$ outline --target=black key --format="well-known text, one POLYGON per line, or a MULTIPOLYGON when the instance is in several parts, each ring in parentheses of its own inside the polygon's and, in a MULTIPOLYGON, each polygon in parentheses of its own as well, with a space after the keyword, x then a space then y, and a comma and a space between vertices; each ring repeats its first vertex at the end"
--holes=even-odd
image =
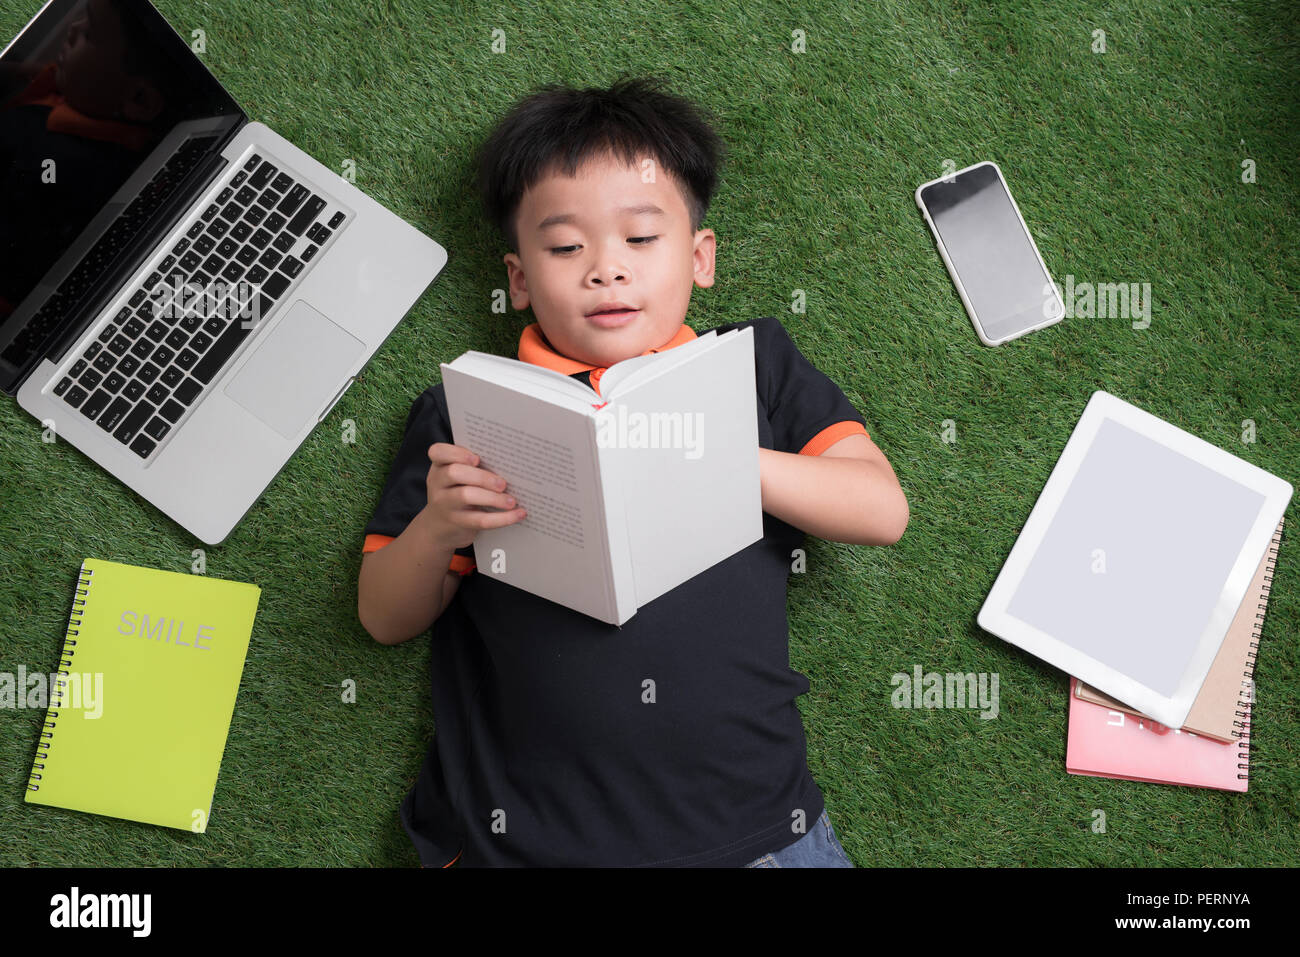
POLYGON ((87 392, 79 386, 73 385, 65 398, 66 402, 75 408, 79 407, 87 396, 87 392))
POLYGON ((160 371, 157 367, 150 363, 145 363, 141 368, 137 377, 146 385, 152 383, 158 376, 160 371))
POLYGON ((278 172, 277 168, 269 161, 264 161, 253 174, 249 181, 249 185, 260 190, 264 187, 269 180, 278 172))
POLYGON ((301 205, 311 197, 311 191, 305 186, 296 182, 285 195, 276 207, 277 211, 287 216, 291 216, 298 210, 301 205))
POLYGON ((132 348, 130 352, 141 359, 148 359, 152 352, 153 348, 152 344, 146 339, 139 339, 132 348))
POLYGON ((176 257, 173 255, 168 255, 158 264, 158 270, 165 276, 170 269, 176 264, 176 257))
POLYGON ((176 386, 184 377, 183 372, 175 367, 168 367, 162 374, 160 381, 161 384, 169 388, 176 386))
POLYGON ((120 360, 117 367, 117 371, 128 377, 132 375, 140 365, 140 361, 135 356, 127 355, 120 360))
POLYGON ((303 250, 301 257, 304 262, 310 261, 315 255, 319 248, 318 246, 312 245, 303 250))
POLYGON ((244 207, 233 201, 223 208, 220 214, 220 218, 230 223, 232 223, 240 219, 244 211, 244 207))
POLYGON ((115 358, 111 353, 105 352, 99 355, 94 361, 94 368, 103 373, 109 372, 115 365, 115 358))
POLYGON ((114 437, 124 443, 130 443, 136 436, 139 431, 156 409, 147 403, 140 403, 134 407, 118 429, 114 433, 114 437))
POLYGON ((169 390, 160 383, 155 383, 146 396, 146 400, 156 406, 160 405, 169 396, 169 390))
POLYGON ((178 349, 185 345, 188 340, 188 336, 183 332, 179 330, 172 330, 166 338, 166 343, 174 349, 178 349))
POLYGON ((103 347, 101 343, 97 342, 93 342, 84 354, 83 358, 90 360, 94 359, 101 351, 103 347))
POLYGON ((200 220, 195 222, 187 231, 186 236, 189 239, 195 239, 203 232, 204 226, 204 221, 200 220))
POLYGON ((242 221, 234 224, 231 230, 230 236, 242 243, 251 233, 254 228, 246 222, 242 221))
POLYGON ((203 222, 211 222, 217 215, 220 211, 220 206, 216 204, 212 204, 200 215, 203 222))
POLYGON ((162 279, 162 274, 157 271, 153 271, 144 281, 143 286, 145 290, 152 290, 162 279))
POLYGON ((319 245, 323 245, 324 243, 333 232, 319 223, 314 223, 308 231, 306 235, 309 240, 319 245))
POLYGON ((155 343, 161 342, 167 333, 168 327, 158 320, 146 331, 146 336, 155 343))
POLYGON ((108 344, 108 350, 116 356, 122 356, 130 347, 133 341, 119 334, 108 344))
POLYGON ((269 189, 259 196, 257 200, 257 205, 268 210, 272 208, 278 201, 281 197, 281 194, 269 189))
MULTIPOLYGON (((205 255, 216 245, 215 240, 206 234, 197 238, 194 244, 194 252, 205 255)), ((195 261, 193 265, 187 266, 187 270, 191 270, 201 262, 201 258, 195 261)))
POLYGON ((131 401, 137 401, 145 391, 145 386, 136 379, 132 379, 127 385, 122 394, 131 401))
POLYGON ((273 242, 273 246, 280 251, 287 253, 296 244, 296 236, 286 231, 279 234, 273 242))
POLYGON ((235 258, 238 262, 245 266, 251 265, 256 259, 258 255, 258 250, 250 245, 246 245, 236 253, 235 258))
POLYGON ((132 317, 123 327, 123 334, 132 339, 137 338, 146 326, 137 317, 132 317))
POLYGON ((222 277, 231 282, 237 282, 245 271, 244 267, 237 262, 232 261, 222 270, 222 277))
POLYGON ((118 333, 118 326, 111 324, 107 324, 97 337, 100 342, 107 343, 118 333))
POLYGON ((337 229, 340 224, 344 221, 345 215, 342 211, 338 211, 333 215, 328 224, 331 229, 337 229))
POLYGON ((179 403, 171 399, 159 409, 159 414, 168 421, 173 424, 178 421, 185 411, 184 407, 179 403))
POLYGON ((272 239, 272 234, 263 228, 259 228, 254 232, 249 240, 250 245, 260 250, 265 249, 272 239))
POLYGON ((267 269, 260 265, 253 265, 249 270, 245 277, 248 282, 255 284, 261 283, 269 274, 267 269))
POLYGON ((252 172, 262 163, 262 158, 257 154, 252 154, 249 160, 244 164, 243 168, 245 171, 252 172))
POLYGON ((138 455, 142 458, 147 458, 156 446, 156 443, 141 433, 130 446, 130 450, 138 455))
POLYGON ((262 291, 267 295, 273 299, 278 299, 281 294, 287 289, 290 284, 290 280, 278 272, 272 274, 266 281, 262 287, 262 291))
POLYGON ((190 238, 182 238, 173 249, 173 253, 178 256, 184 253, 190 246, 190 238))
POLYGON ((102 380, 102 375, 94 369, 89 369, 84 372, 80 378, 80 382, 87 390, 94 389, 102 380))
POLYGON ((316 217, 326 206, 325 201, 318 196, 311 195, 306 201, 296 215, 295 214, 286 228, 296 236, 300 236, 314 221, 316 217))
POLYGON ((156 415, 145 428, 146 433, 156 440, 160 441, 170 431, 170 424, 158 417, 156 415))
POLYGON ((244 183, 248 177, 247 173, 241 170, 231 181, 230 186, 237 187, 244 183))
POLYGON ((171 362, 175 355, 174 351, 163 345, 159 345, 152 355, 152 361, 161 367, 165 366, 171 362))
POLYGON ((176 388, 173 398, 187 406, 197 397, 203 388, 197 382, 190 378, 186 378, 184 382, 176 388))
POLYGON ((288 256, 280 265, 279 270, 294 278, 303 270, 303 263, 293 256, 288 256))
POLYGON ((219 242, 214 255, 222 257, 225 260, 229 260, 239 248, 239 243, 228 237, 219 242))
POLYGON ((113 393, 119 392, 126 381, 124 377, 117 372, 113 372, 108 375, 103 384, 104 388, 113 393))
POLYGON ((210 346, 213 340, 210 336, 203 332, 198 332, 193 337, 188 347, 201 354, 210 346))
POLYGON ((267 230, 274 234, 280 231, 288 220, 283 216, 278 213, 273 213, 268 216, 264 225, 267 230))
POLYGON ((269 269, 273 269, 279 264, 283 257, 280 252, 273 249, 267 249, 258 261, 269 269))
POLYGON ((147 292, 141 288, 135 292, 130 299, 129 303, 132 308, 138 307, 147 297, 147 292))
POLYGON ((93 419, 97 417, 107 405, 110 397, 108 393, 103 390, 98 390, 81 406, 81 410, 84 414, 93 419))
POLYGON ((292 178, 288 175, 282 172, 272 181, 271 188, 281 193, 285 192, 293 182, 292 178))
POLYGON ((212 281, 212 276, 208 273, 200 270, 194 273, 191 277, 191 281, 194 286, 205 287, 212 281))
POLYGON ((117 397, 109 406, 107 410, 96 420, 98 425, 108 432, 112 432, 122 421, 131 408, 131 402, 123 397, 117 397))
POLYGON ((230 199, 233 194, 233 190, 229 187, 227 187, 219 194, 215 202, 219 204, 224 204, 230 199))
POLYGON ((68 374, 75 378, 79 376, 84 371, 87 366, 85 359, 79 359, 71 368, 68 374))
POLYGON ((183 369, 189 370, 198 359, 198 355, 187 348, 181 350, 176 359, 175 365, 183 369))
POLYGON ((58 396, 63 396, 73 384, 73 379, 69 376, 64 376, 53 390, 53 393, 58 396))
POLYGON ((225 219, 218 218, 208 226, 207 233, 218 239, 224 236, 229 229, 229 225, 225 219))
POLYGON ((234 321, 216 341, 212 347, 195 366, 191 372, 195 379, 204 384, 210 383, 215 375, 250 333, 251 329, 244 328, 243 321, 234 321))
POLYGON ((215 253, 206 259, 203 264, 203 269, 212 274, 217 274, 225 264, 225 260, 221 259, 215 253))
POLYGON ((219 335, 226 326, 226 322, 224 318, 217 316, 213 316, 203 323, 203 329, 211 335, 215 336, 219 335))
POLYGON ((265 210, 260 205, 253 205, 245 212, 244 220, 254 226, 258 226, 267 215, 265 210))
POLYGON ((203 318, 195 314, 188 314, 180 319, 178 326, 187 333, 193 334, 200 326, 203 318))
POLYGON ((252 203, 259 192, 245 185, 235 196, 235 201, 245 207, 252 203))
POLYGON ((126 320, 132 313, 132 307, 128 305, 120 309, 113 321, 118 324, 120 324, 126 320))

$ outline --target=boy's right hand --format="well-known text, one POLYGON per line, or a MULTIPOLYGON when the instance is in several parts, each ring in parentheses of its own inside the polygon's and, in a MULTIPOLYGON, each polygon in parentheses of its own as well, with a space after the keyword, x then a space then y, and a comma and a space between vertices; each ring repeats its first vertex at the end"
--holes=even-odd
POLYGON ((437 443, 429 447, 428 454, 432 464, 427 477, 427 510, 436 541, 454 549, 472 544, 479 530, 506 526, 522 520, 526 514, 505 491, 506 481, 491 471, 478 467, 480 458, 465 447, 447 443, 437 443), (507 509, 500 512, 482 510, 474 506, 483 506, 507 509))

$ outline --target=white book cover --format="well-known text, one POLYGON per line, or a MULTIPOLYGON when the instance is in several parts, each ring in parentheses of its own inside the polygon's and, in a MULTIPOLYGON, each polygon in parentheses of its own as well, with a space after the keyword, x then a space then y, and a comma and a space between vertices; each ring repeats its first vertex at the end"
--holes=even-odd
POLYGON ((527 512, 524 520, 502 528, 480 530, 474 544, 477 571, 610 624, 622 625, 642 606, 760 539, 763 535, 752 327, 719 334, 712 331, 665 352, 631 358, 610 367, 600 379, 601 393, 564 374, 528 362, 472 351, 441 367, 454 441, 481 457, 481 466, 505 478, 508 491, 527 512))

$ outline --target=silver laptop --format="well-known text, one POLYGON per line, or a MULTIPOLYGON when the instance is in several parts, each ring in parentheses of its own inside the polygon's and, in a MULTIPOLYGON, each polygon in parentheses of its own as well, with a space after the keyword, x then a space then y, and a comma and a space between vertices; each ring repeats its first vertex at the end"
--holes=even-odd
POLYGON ((69 442, 206 544, 224 540, 445 265, 446 250, 261 123, 252 123, 184 41, 146 0, 50 0, 0 55, 0 385, 61 440, 69 442))

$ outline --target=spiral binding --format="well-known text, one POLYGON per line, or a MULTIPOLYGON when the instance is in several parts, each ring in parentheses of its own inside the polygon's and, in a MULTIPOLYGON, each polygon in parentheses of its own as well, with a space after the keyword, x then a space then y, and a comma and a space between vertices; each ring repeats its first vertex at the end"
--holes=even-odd
POLYGON ((42 777, 38 770, 43 771, 49 758, 49 752, 59 713, 56 709, 61 706, 77 643, 76 637, 79 633, 93 571, 86 569, 84 562, 78 574, 78 586, 75 593, 69 623, 60 657, 58 675, 37 748, 37 753, 29 779, 28 786, 29 791, 39 791, 40 787, 37 783, 42 777))
MULTIPOLYGON (((1249 771, 1250 721, 1252 700, 1253 674, 1256 665, 1267 601, 1272 585, 1277 557, 1280 547, 1282 530, 1280 526, 1276 531, 1267 550, 1267 557, 1261 594, 1249 645, 1246 669, 1243 674, 1241 697, 1237 703, 1238 710, 1234 712, 1236 719, 1232 726, 1241 730, 1232 732, 1241 749, 1238 753, 1239 762, 1237 766, 1239 771, 1249 771)), ((1237 779, 1248 780, 1248 773, 1237 773, 1237 779)))

